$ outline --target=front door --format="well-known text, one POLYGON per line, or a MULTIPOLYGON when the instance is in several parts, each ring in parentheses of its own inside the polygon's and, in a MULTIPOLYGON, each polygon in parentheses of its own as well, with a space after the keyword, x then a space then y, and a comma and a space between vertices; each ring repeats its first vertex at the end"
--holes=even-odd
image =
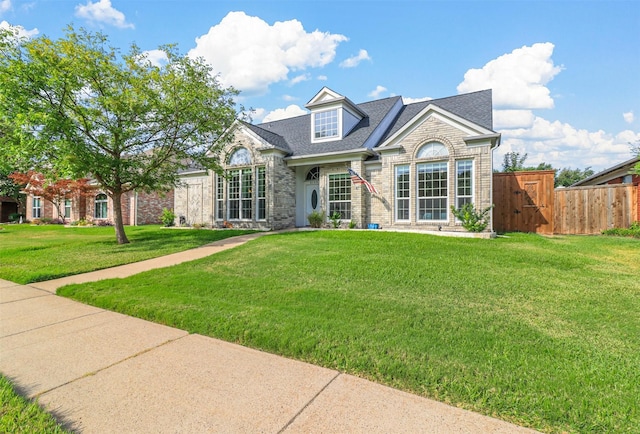
POLYGON ((316 182, 309 182, 305 184, 305 225, 308 224, 308 220, 306 220, 306 217, 314 211, 320 211, 320 199, 319 184, 316 182))

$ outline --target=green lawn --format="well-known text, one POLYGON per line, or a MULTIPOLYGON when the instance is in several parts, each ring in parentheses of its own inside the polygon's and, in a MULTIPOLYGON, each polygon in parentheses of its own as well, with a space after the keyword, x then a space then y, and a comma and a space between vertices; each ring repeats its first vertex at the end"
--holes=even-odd
POLYGON ((518 233, 493 240, 436 237, 427 235, 370 231, 321 231, 271 235, 204 259, 127 278, 116 285, 111 281, 64 287, 58 293, 91 304, 350 373, 388 385, 547 432, 637 432, 640 421, 640 243, 634 239, 599 237, 543 237, 518 233))
POLYGON ((132 226, 125 229, 131 243, 124 245, 117 245, 113 227, 65 227, 61 225, 34 226, 28 225, 2 225, 0 232, 0 278, 23 284, 47 280, 148 259, 200 246, 217 240, 254 231, 227 230, 221 231, 174 229, 166 229, 159 226, 132 226))
POLYGON ((15 392, 10 382, 4 377, 0 375, 0 433, 21 433, 30 434, 34 433, 59 434, 71 433, 65 430, 58 424, 54 418, 43 410, 35 403, 27 400, 15 392))

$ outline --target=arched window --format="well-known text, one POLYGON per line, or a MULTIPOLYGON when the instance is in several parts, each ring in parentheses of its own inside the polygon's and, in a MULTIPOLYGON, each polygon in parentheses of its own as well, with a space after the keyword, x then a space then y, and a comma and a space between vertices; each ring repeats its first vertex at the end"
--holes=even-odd
POLYGON ((233 166, 239 166, 250 165, 252 162, 251 153, 245 148, 239 148, 230 156, 228 165, 233 166))
POLYGON ((95 196, 95 208, 94 217, 97 219, 106 219, 108 214, 107 199, 107 194, 101 193, 95 196))
POLYGON ((449 154, 446 146, 441 143, 437 142, 429 142, 420 148, 417 154, 418 159, 424 158, 447 157, 449 154))
POLYGON ((319 167, 316 166, 309 170, 309 171, 306 176, 306 181, 318 180, 319 178, 319 167))

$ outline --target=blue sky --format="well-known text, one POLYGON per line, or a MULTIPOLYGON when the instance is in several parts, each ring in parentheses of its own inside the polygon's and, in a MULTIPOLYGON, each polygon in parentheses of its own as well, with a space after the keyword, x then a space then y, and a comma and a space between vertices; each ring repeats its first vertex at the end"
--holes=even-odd
POLYGON ((630 143, 640 142, 640 0, 492 1, 442 1, 368 0, 318 1, 92 0, 0 0, 0 26, 18 26, 32 36, 60 37, 68 24, 107 34, 112 44, 126 51, 132 42, 156 57, 159 44, 176 43, 182 53, 206 58, 220 74, 221 82, 241 89, 240 103, 255 110, 254 122, 304 113, 304 106, 324 85, 358 102, 398 95, 411 100, 444 97, 492 87, 494 100, 494 129, 502 133, 502 143, 493 160, 500 168, 504 152, 515 151, 528 154, 527 164, 546 162, 558 167, 602 169, 631 158, 630 143))

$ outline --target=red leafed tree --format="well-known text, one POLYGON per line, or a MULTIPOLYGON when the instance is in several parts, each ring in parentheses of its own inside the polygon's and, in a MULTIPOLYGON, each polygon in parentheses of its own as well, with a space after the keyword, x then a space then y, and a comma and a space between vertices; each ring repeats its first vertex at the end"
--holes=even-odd
POLYGON ((64 221, 64 212, 65 200, 75 197, 84 196, 91 194, 94 188, 90 185, 87 178, 75 180, 67 179, 58 179, 50 181, 45 178, 42 174, 34 171, 30 171, 26 173, 16 172, 8 176, 17 184, 23 186, 24 193, 35 196, 39 196, 53 204, 57 211, 58 218, 64 221))

